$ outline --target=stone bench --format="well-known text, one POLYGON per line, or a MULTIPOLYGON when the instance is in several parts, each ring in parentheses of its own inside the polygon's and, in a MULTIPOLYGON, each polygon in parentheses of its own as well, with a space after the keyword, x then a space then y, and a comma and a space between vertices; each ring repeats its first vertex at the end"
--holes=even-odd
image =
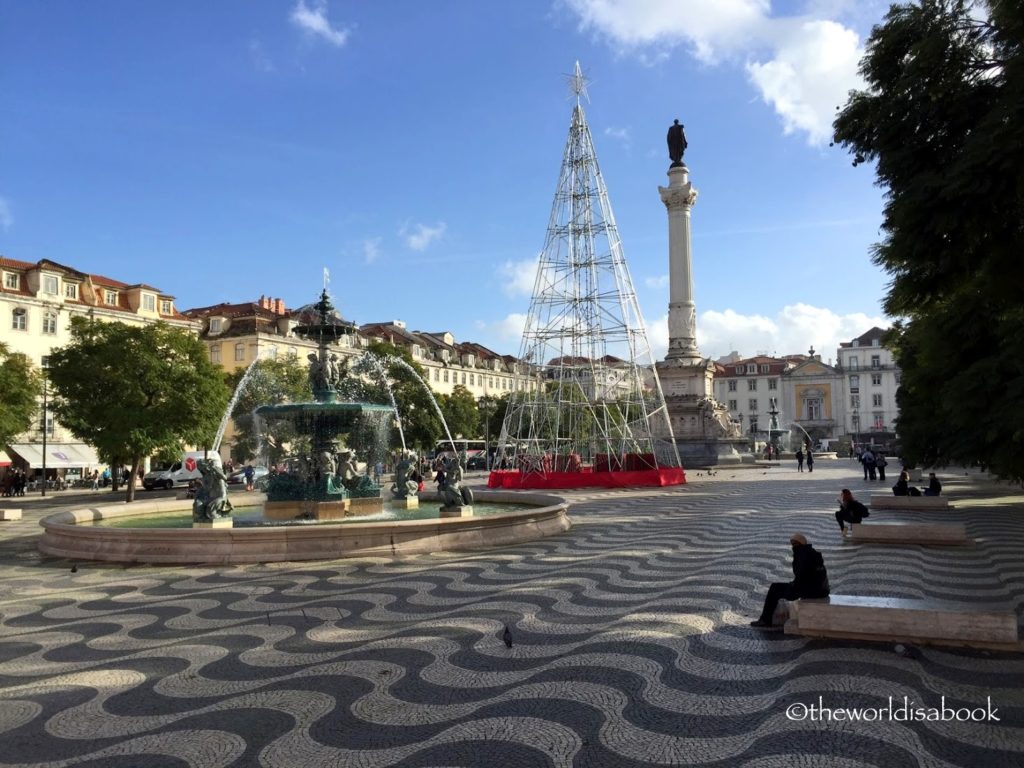
POLYGON ((910 509, 933 510, 948 510, 950 506, 948 497, 940 496, 895 496, 891 494, 877 494, 870 496, 869 509, 894 509, 901 510, 910 509))
POLYGON ((22 519, 22 509, 3 508, 5 509, 0 509, 0 521, 13 521, 22 519))
POLYGON ((871 523, 850 525, 852 531, 851 540, 858 543, 926 544, 937 545, 965 545, 973 542, 967 536, 964 524, 888 523, 871 523))
POLYGON ((922 599, 833 595, 823 599, 805 599, 790 604, 791 618, 785 623, 785 633, 807 636, 879 641, 893 641, 924 645, 949 645, 1020 651, 1023 647, 1018 638, 1018 619, 1012 607, 922 599))

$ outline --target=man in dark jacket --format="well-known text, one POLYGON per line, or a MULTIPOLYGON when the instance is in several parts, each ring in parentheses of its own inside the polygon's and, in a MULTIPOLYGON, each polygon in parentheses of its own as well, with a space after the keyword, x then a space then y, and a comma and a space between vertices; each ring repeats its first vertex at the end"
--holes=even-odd
POLYGON ((830 590, 827 572, 821 554, 810 545, 803 534, 797 533, 792 535, 790 541, 793 551, 793 581, 772 583, 767 594, 761 616, 758 620, 751 622, 751 626, 759 628, 771 628, 772 618, 779 600, 784 599, 792 601, 802 598, 820 598, 829 596, 830 590))

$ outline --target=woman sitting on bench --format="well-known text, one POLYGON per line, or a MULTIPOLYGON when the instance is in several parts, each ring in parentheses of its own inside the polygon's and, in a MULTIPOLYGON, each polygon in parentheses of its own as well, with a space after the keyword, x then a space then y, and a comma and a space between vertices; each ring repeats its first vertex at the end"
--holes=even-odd
POLYGON ((856 524, 860 524, 865 517, 869 516, 870 513, 865 505, 855 499, 849 489, 843 489, 839 500, 840 504, 839 510, 835 513, 835 517, 840 528, 842 535, 847 535, 847 529, 844 523, 856 524))

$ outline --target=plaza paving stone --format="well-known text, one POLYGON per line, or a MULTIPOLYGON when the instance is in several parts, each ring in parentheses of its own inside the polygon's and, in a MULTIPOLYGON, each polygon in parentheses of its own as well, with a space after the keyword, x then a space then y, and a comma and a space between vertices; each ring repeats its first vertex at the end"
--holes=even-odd
POLYGON ((35 550, 43 504, 28 499, 23 521, 0 524, 0 766, 494 766, 885 766, 1024 766, 1024 655, 923 646, 913 658, 895 653, 892 644, 807 639, 751 629, 769 581, 790 579, 788 536, 802 530, 826 558, 834 593, 953 599, 1021 607, 1024 600, 1024 496, 979 475, 944 475, 944 485, 957 508, 948 512, 876 512, 871 519, 964 522, 978 546, 952 549, 843 543, 833 517, 838 489, 850 486, 861 498, 892 483, 865 484, 852 461, 818 462, 812 475, 790 467, 692 472, 685 487, 566 494, 574 527, 563 535, 511 548, 404 558, 213 567, 108 566, 46 559, 35 550), (885 706, 889 696, 925 706, 998 707, 999 722, 813 722, 787 719, 786 708, 799 703, 849 708, 885 706), (512 628, 513 648, 501 641, 505 624, 512 628))

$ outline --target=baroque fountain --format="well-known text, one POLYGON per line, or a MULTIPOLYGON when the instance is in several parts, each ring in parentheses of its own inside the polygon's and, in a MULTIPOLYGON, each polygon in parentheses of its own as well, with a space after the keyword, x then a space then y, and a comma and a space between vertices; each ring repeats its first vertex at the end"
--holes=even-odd
MULTIPOLYGON (((314 400, 258 406, 253 414, 268 422, 285 421, 293 427, 296 449, 285 469, 266 477, 265 500, 257 499, 255 508, 235 508, 227 496, 223 473, 216 462, 199 462, 205 480, 193 499, 161 499, 104 505, 56 513, 41 520, 44 533, 38 545, 43 554, 75 560, 148 563, 234 563, 326 559, 354 556, 394 556, 425 552, 509 545, 563 532, 570 527, 565 499, 547 494, 480 490, 476 496, 463 480, 458 460, 446 464, 447 483, 435 492, 422 493, 410 476, 412 457, 406 450, 397 407, 389 387, 390 405, 365 402, 351 394, 360 390, 358 379, 332 348, 341 337, 354 332, 355 325, 338 317, 325 290, 295 333, 318 344, 307 366, 314 400), (356 467, 361 442, 390 432, 396 421, 402 444, 393 483, 378 484, 356 467), (420 508, 419 495, 438 500, 442 506, 420 508)), ((375 359, 367 363, 383 375, 383 366, 375 359)))

